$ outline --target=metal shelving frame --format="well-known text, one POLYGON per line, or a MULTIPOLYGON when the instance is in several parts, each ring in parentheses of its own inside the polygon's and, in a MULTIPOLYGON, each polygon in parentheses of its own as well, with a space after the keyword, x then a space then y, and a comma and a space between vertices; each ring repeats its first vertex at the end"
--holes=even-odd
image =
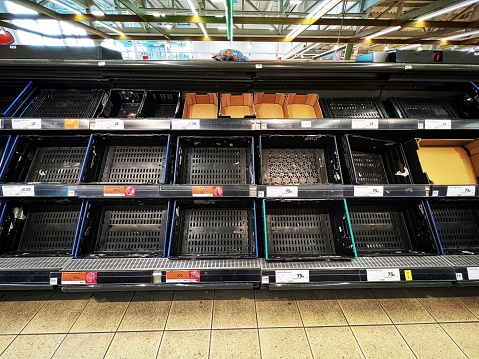
MULTIPOLYGON (((0 256, 0 288, 26 289, 60 287, 65 291, 78 291, 264 287, 271 289, 355 287, 430 286, 479 285, 479 255, 452 255, 412 256, 391 256, 361 257, 348 260, 328 260, 269 262, 263 259, 199 259, 195 260, 133 257, 102 258, 36 257, 0 256)), ((280 84, 283 92, 317 93, 322 97, 342 97, 447 96, 461 91, 469 81, 479 81, 479 65, 441 64, 280 62, 244 63, 171 62, 66 60, 61 62, 46 60, 0 60, 0 81, 33 81, 51 86, 79 84, 83 87, 120 88, 206 92, 211 90, 225 92, 275 92, 280 84)), ((109 118, 101 119, 38 119, 1 117, 0 132, 6 135, 71 135, 99 133, 156 133, 177 136, 258 136, 264 134, 328 134, 342 135, 350 133, 377 138, 389 138, 399 142, 416 137, 443 138, 479 138, 479 120, 443 119, 234 119, 221 118, 213 120, 144 118, 140 119, 109 118)), ((368 186, 340 185, 270 186, 260 185, 218 185, 225 198, 276 199, 285 201, 293 199, 332 199, 375 196, 378 192, 384 197, 445 197, 451 194, 447 186, 417 184, 368 186)), ((22 187, 30 186, 36 197, 95 199, 101 201, 110 190, 106 184, 51 184, 23 183, 7 184, 17 197, 22 197, 22 187)), ((156 184, 152 185, 121 184, 134 188, 135 198, 199 199, 193 185, 156 184)), ((479 185, 468 186, 470 196, 479 197, 479 185)))

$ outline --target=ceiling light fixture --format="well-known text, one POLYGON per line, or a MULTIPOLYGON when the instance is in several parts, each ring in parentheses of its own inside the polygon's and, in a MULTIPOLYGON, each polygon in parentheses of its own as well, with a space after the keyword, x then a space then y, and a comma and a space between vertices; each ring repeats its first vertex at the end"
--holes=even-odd
MULTIPOLYGON (((331 10, 343 0, 324 0, 311 11, 306 19, 311 19, 316 20, 320 18, 331 10)), ((285 37, 290 41, 292 40, 309 27, 311 25, 302 25, 294 29, 285 37)))
MULTIPOLYGON (((187 2, 190 8, 193 13, 194 16, 199 16, 198 13, 191 0, 187 0, 187 2)), ((205 37, 207 37, 209 36, 203 24, 202 23, 198 23, 197 25, 201 30, 205 37)))
POLYGON ((54 0, 49 0, 50 2, 60 6, 71 11, 76 14, 83 14, 80 11, 66 4, 61 2, 62 1, 54 0))
POLYGON ((396 26, 388 28, 387 28, 380 31, 376 33, 366 36, 366 39, 372 39, 378 37, 379 37, 388 33, 396 31, 402 28, 400 27, 402 26, 396 26))
POLYGON ((170 24, 166 24, 165 27, 167 29, 171 29, 173 26, 170 24))
POLYGON ((446 41, 460 38, 465 37, 467 37, 473 35, 479 34, 479 30, 477 30, 475 31, 467 32, 451 36, 447 37, 442 39, 442 41, 446 41))
POLYGON ((99 10, 95 10, 91 11, 91 14, 98 17, 103 17, 105 15, 103 11, 99 10))
POLYGON ((427 20, 440 15, 454 11, 463 7, 465 7, 479 2, 479 0, 468 0, 459 3, 430 13, 419 17, 415 20, 420 21, 427 20))
POLYGON ((220 26, 219 25, 218 30, 227 30, 227 26, 220 26))
POLYGON ((153 16, 157 18, 161 16, 160 13, 156 12, 155 13, 154 11, 153 16))
POLYGON ((104 27, 122 36, 125 36, 125 34, 121 31, 101 21, 98 21, 97 19, 96 23, 98 23, 102 25, 104 27))
POLYGON ((413 45, 409 45, 402 47, 396 49, 398 50, 404 50, 417 48, 421 46, 420 44, 411 44, 413 45))
POLYGON ((290 3, 292 5, 297 5, 302 4, 303 1, 301 0, 291 0, 290 3))

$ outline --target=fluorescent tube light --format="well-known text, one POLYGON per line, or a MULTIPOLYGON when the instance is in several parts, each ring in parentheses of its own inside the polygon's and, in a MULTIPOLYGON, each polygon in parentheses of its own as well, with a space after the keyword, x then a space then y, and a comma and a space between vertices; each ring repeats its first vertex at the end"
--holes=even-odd
POLYGON ((400 27, 402 26, 396 26, 388 28, 387 28, 380 31, 376 33, 366 36, 366 39, 372 39, 378 37, 379 37, 388 33, 396 31, 402 28, 400 27))
POLYGON ((99 17, 103 17, 105 15, 103 11, 99 10, 94 10, 90 12, 92 13, 91 14, 96 16, 99 17))
POLYGON ((105 27, 114 32, 120 35, 125 36, 125 34, 121 31, 111 26, 106 24, 106 23, 97 20, 96 22, 100 24, 104 27, 105 27))
POLYGON ((430 13, 419 17, 415 20, 420 21, 427 20, 440 15, 450 12, 454 11, 463 7, 465 7, 479 2, 479 0, 467 0, 469 1, 464 1, 459 3, 430 13))
POLYGON ((62 1, 54 0, 49 0, 50 2, 58 5, 62 7, 71 11, 76 14, 83 14, 80 11, 66 4, 61 2, 62 1))
POLYGON ((479 34, 479 30, 474 31, 468 32, 467 32, 451 36, 442 39, 442 41, 444 41, 451 40, 469 36, 479 34))

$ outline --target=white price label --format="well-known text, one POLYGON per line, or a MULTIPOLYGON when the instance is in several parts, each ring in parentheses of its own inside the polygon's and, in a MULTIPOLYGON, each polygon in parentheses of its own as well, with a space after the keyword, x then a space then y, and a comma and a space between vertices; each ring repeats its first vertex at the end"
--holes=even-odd
POLYGON ((267 186, 266 191, 266 197, 276 198, 291 197, 298 197, 298 186, 267 186))
POLYGON ((439 191, 437 190, 433 190, 432 192, 432 196, 435 197, 439 196, 439 191))
POLYGON ((173 120, 171 123, 172 129, 178 130, 191 129, 200 129, 200 120, 173 120))
POLYGON ((436 120, 430 120, 426 119, 425 122, 425 129, 451 129, 451 121, 450 119, 436 120))
POLYGON ((269 277, 268 275, 264 275, 263 277, 262 275, 262 284, 269 284, 269 277))
POLYGON ((267 123, 261 123, 260 128, 261 129, 267 129, 267 123))
POLYGON ((469 280, 479 280, 479 267, 469 267, 467 268, 468 276, 469 280))
POLYGON ((265 192, 263 191, 258 191, 258 198, 264 198, 265 194, 265 192))
POLYGON ((451 197, 460 197, 475 196, 475 186, 448 186, 446 196, 451 197))
POLYGON ((397 268, 390 268, 386 269, 367 269, 367 281, 370 282, 394 281, 400 281, 400 270, 397 268))
POLYGON ((50 278, 50 285, 57 285, 58 283, 58 278, 50 278))
POLYGON ((463 274, 461 273, 456 273, 456 280, 460 281, 463 280, 463 274))
POLYGON ((3 185, 2 188, 3 196, 8 197, 31 197, 35 196, 35 194, 34 185, 3 185))
POLYGON ((260 69, 264 66, 261 64, 255 64, 255 68, 260 69))
POLYGON ((352 119, 351 129, 378 129, 378 119, 352 119))
POLYGON ((357 197, 382 197, 384 193, 384 187, 382 186, 354 186, 354 196, 357 197))
POLYGON ((41 119, 21 119, 15 118, 13 119, 12 120, 12 129, 40 129, 43 127, 41 126, 42 122, 41 119))
POLYGON ((124 128, 124 121, 120 119, 96 119, 94 124, 90 124, 90 129, 99 130, 123 130, 124 128))
POLYGON ((419 122, 418 125, 418 129, 422 130, 423 128, 424 130, 424 124, 421 122, 419 122))
POLYGON ((301 127, 304 128, 311 128, 312 126, 312 121, 301 121, 301 127))
POLYGON ((276 270, 275 273, 275 282, 278 283, 308 283, 309 281, 309 270, 276 270))

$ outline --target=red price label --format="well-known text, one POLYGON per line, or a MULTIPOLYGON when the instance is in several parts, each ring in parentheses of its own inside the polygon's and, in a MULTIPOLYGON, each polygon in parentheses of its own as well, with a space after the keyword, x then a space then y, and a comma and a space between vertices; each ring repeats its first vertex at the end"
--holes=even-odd
POLYGON ((63 272, 62 275, 62 284, 81 284, 85 285, 92 284, 97 284, 97 272, 63 272))
POLYGON ((198 270, 174 270, 170 271, 166 271, 166 282, 169 283, 193 282, 200 282, 200 271, 198 270))
POLYGON ((192 189, 192 196, 205 197, 222 197, 224 192, 223 191, 223 186, 193 186, 192 189))
POLYGON ((104 196, 107 197, 134 197, 136 194, 136 190, 134 186, 104 186, 104 196))

